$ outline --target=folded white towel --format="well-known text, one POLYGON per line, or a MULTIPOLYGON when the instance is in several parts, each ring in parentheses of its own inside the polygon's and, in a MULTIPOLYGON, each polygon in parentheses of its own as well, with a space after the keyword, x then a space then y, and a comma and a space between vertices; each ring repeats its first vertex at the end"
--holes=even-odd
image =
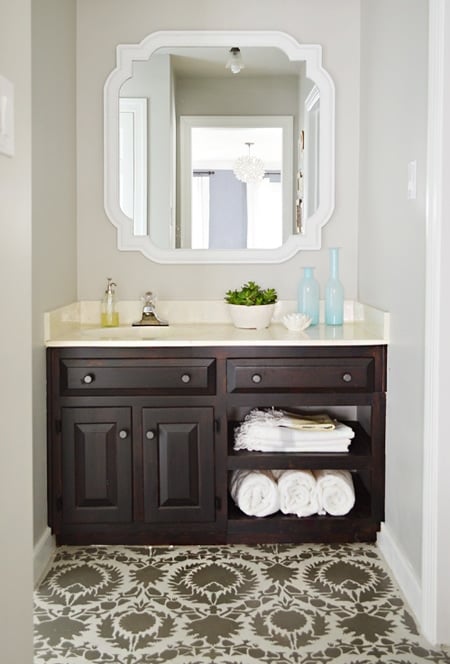
POLYGON ((294 514, 300 517, 310 516, 317 513, 319 509, 316 480, 313 474, 310 470, 286 470, 282 471, 273 471, 277 478, 280 501, 280 509, 285 514, 294 514))
POLYGON ((286 442, 315 440, 319 441, 334 440, 342 438, 354 438, 354 432, 349 426, 335 420, 335 427, 333 430, 315 431, 294 429, 286 427, 275 427, 259 422, 249 422, 245 421, 238 427, 237 438, 244 437, 249 434, 258 436, 264 439, 274 439, 286 442))
POLYGON ((247 515, 261 517, 276 513, 279 509, 279 494, 276 481, 271 471, 235 470, 232 474, 230 484, 230 493, 237 506, 247 515))
POLYGON ((355 501, 355 495, 352 477, 350 472, 346 470, 337 469, 335 470, 318 470, 314 472, 317 483, 317 493, 319 504, 319 514, 323 514, 327 513, 334 516, 345 515, 353 508, 355 501))
POLYGON ((351 427, 336 421, 334 430, 324 431, 305 431, 283 427, 276 427, 258 422, 244 421, 235 432, 234 450, 245 449, 259 451, 275 451, 286 452, 297 451, 312 452, 316 451, 331 452, 348 451, 349 446, 355 434, 351 427))

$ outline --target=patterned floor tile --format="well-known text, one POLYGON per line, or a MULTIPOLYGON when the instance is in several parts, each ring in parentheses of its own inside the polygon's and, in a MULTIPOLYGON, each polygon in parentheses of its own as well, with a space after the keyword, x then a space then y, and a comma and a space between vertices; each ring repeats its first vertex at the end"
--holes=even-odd
POLYGON ((427 662, 450 664, 449 651, 431 649, 418 633, 413 619, 373 545, 350 544, 345 545, 178 546, 174 547, 126 547, 118 546, 60 547, 47 577, 35 593, 35 664, 97 663, 102 664, 204 664, 273 664, 277 663, 320 664, 417 664, 427 662))

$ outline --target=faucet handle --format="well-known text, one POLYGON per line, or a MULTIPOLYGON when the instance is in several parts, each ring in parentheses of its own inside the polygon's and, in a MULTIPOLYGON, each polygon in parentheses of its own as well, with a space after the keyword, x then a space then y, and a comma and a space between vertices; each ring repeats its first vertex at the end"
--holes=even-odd
POLYGON ((162 319, 156 314, 155 307, 155 301, 156 299, 152 291, 147 291, 142 298, 143 304, 141 321, 132 324, 135 325, 152 325, 167 326, 168 322, 162 319))
POLYGON ((147 291, 144 295, 142 299, 143 299, 145 305, 153 305, 155 300, 155 297, 152 291, 147 291))

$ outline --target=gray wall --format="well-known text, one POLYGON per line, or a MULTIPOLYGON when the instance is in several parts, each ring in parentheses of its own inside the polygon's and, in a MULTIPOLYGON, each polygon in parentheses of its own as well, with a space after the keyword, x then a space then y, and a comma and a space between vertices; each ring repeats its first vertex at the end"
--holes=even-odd
POLYGON ((15 155, 10 157, 0 154, 0 306, 2 316, 0 332, 1 397, 0 404, 2 435, 0 450, 0 526, 3 544, 0 548, 0 639, 1 661, 17 664, 30 664, 32 660, 32 407, 31 380, 32 365, 31 352, 31 72, 31 0, 0 0, 0 73, 13 83, 15 99, 15 155))
POLYGON ((324 284, 328 268, 327 251, 307 252, 279 265, 225 266, 178 266, 153 263, 136 252, 119 252, 116 247, 116 231, 105 215, 103 207, 103 88, 106 77, 115 66, 115 46, 120 43, 137 43, 151 32, 163 29, 261 29, 286 31, 303 42, 322 44, 324 64, 335 81, 337 89, 337 153, 336 210, 324 233, 324 247, 342 245, 342 276, 348 298, 356 297, 356 263, 358 218, 359 84, 359 0, 283 0, 283 10, 274 0, 230 0, 226 3, 197 0, 128 0, 78 0, 78 42, 81 46, 77 51, 78 127, 78 295, 80 299, 97 299, 101 297, 105 276, 113 276, 118 285, 118 298, 136 299, 149 287, 163 299, 221 299, 225 291, 251 278, 278 288, 281 298, 295 298, 302 265, 315 263, 319 280, 324 284))
POLYGON ((193 78, 185 77, 178 79, 176 84, 177 116, 186 115, 298 115, 298 78, 293 76, 256 76, 239 79, 217 78, 193 78))
POLYGON ((76 155, 75 132, 75 1, 40 0, 33 4, 32 25, 32 101, 33 105, 32 144, 33 192, 32 203, 33 225, 33 266, 32 273, 33 295, 32 307, 33 323, 33 440, 34 538, 35 545, 46 532, 47 520, 46 495, 46 378, 43 313, 76 300, 76 260, 77 252, 76 229, 76 188, 75 165, 76 155))
POLYGON ((360 207, 358 269, 359 299, 391 312, 391 343, 389 349, 388 405, 387 416, 387 500, 386 525, 389 534, 411 565, 419 581, 421 572, 422 522, 422 504, 424 329, 425 315, 425 192, 427 117, 428 0, 376 0, 362 0, 361 59, 361 150, 360 207), (417 200, 407 200, 407 165, 411 160, 417 160, 417 200))

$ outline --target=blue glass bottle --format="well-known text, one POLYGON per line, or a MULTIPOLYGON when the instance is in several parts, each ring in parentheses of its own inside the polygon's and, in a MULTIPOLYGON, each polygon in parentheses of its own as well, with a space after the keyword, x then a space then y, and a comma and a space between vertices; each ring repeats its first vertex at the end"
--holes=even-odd
POLYGON ((303 276, 299 284, 298 291, 298 312, 306 315, 311 318, 311 325, 317 325, 319 322, 319 310, 320 288, 319 284, 314 276, 314 267, 303 267, 303 276))
POLYGON ((325 292, 325 323, 328 325, 342 325, 344 317, 344 290, 339 278, 339 248, 329 248, 330 269, 329 278, 326 285, 325 292))

